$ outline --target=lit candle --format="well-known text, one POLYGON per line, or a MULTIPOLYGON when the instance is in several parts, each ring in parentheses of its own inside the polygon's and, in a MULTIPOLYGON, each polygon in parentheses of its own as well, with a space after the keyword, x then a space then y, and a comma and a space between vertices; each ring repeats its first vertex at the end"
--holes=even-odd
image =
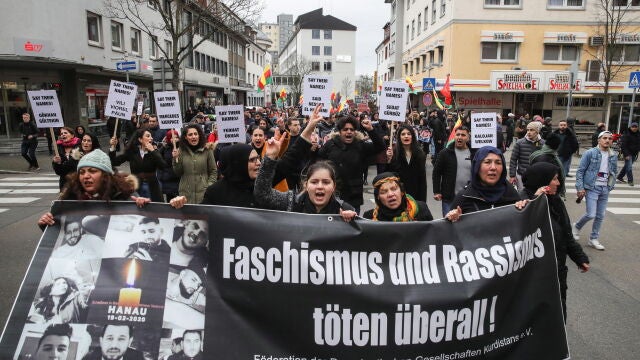
POLYGON ((137 288, 134 288, 135 279, 136 275, 136 264, 134 258, 130 263, 128 271, 127 276, 126 282, 128 287, 120 289, 118 305, 122 306, 135 307, 140 304, 141 293, 141 289, 137 288))

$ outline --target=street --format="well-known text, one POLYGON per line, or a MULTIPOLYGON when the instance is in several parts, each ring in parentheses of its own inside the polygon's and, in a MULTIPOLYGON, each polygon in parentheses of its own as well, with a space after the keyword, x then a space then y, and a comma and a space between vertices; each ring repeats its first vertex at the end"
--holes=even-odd
MULTIPOLYGON (((637 232, 640 228, 640 187, 631 187, 625 184, 619 184, 611 194, 600 240, 606 247, 606 251, 598 251, 585 245, 591 222, 582 230, 580 242, 591 260, 591 271, 581 275, 572 261, 568 260, 569 271, 568 286, 568 316, 567 325, 568 339, 573 359, 636 359, 638 334, 640 330, 640 267, 638 256, 640 249, 637 232)), ((3 325, 8 317, 14 300, 41 234, 36 222, 39 216, 48 209, 52 200, 56 198, 58 191, 57 176, 46 170, 39 173, 12 173, 0 172, 0 228, 4 258, 0 266, 0 272, 4 279, 0 287, 0 321, 3 325)), ((567 179, 567 208, 573 221, 583 214, 585 204, 575 204, 575 177, 567 179)), ((363 212, 373 206, 371 186, 366 186, 363 212)), ((428 203, 435 218, 441 217, 440 204, 431 198, 428 203)), ((427 166, 428 194, 431 194, 431 165, 429 161, 427 166)), ((369 167, 369 182, 375 174, 375 167, 369 167)), ((574 156, 572 167, 574 173, 579 159, 574 156)), ((636 162, 635 173, 640 173, 636 162)))

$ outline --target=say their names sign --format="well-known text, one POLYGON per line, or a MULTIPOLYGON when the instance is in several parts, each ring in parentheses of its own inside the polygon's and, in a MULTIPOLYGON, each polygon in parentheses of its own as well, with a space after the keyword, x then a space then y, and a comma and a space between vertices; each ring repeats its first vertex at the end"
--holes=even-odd
POLYGON ((156 111, 159 123, 159 128, 163 129, 182 128, 182 115, 180 105, 179 96, 177 91, 165 91, 161 92, 154 92, 156 111))
POLYGON ((308 75, 304 77, 303 84, 303 96, 304 102, 302 106, 302 115, 311 115, 318 104, 323 104, 319 113, 324 117, 328 117, 330 113, 332 78, 327 76, 322 76, 308 75))
POLYGON ((54 90, 40 90, 36 91, 28 91, 28 95, 33 111, 37 126, 40 127, 54 127, 58 128, 64 126, 63 119, 56 91, 54 90))
POLYGON ((471 116, 471 148, 480 148, 484 146, 497 146, 497 125, 496 121, 497 115, 496 113, 473 113, 471 116))
POLYGON ((216 118, 218 138, 218 143, 244 143, 246 136, 246 131, 244 121, 243 105, 232 105, 230 106, 216 106, 215 110, 216 114, 216 118))
POLYGON ((384 83, 382 87, 381 95, 379 99, 380 103, 380 108, 379 113, 381 119, 393 121, 404 122, 407 104, 408 92, 408 88, 406 82, 390 82, 392 81, 384 83))
POLYGON ((105 116, 128 120, 130 119, 132 111, 134 107, 137 93, 137 85, 119 81, 111 80, 108 97, 105 107, 105 116))

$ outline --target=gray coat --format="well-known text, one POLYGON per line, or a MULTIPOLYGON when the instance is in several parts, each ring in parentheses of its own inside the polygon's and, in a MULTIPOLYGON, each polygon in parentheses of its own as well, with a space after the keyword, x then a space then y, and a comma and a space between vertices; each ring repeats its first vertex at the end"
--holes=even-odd
POLYGON ((531 154, 535 151, 540 149, 544 144, 544 140, 542 139, 533 142, 527 139, 526 135, 524 138, 518 140, 515 144, 510 158, 509 171, 509 177, 515 177, 516 173, 520 175, 524 174, 524 173, 529 166, 529 158, 531 154))

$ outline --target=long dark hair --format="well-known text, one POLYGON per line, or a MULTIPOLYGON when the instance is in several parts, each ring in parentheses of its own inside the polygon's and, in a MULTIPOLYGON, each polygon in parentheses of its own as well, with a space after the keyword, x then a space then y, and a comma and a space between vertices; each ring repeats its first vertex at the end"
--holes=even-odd
POLYGON ((333 162, 328 160, 321 160, 323 161, 318 161, 309 166, 306 170, 302 175, 302 183, 305 184, 312 175, 316 172, 320 170, 326 170, 329 172, 330 176, 334 183, 335 187, 333 197, 336 197, 338 195, 338 191, 340 179, 337 173, 336 168, 333 162))
POLYGON ((204 133, 201 126, 196 124, 189 124, 182 129, 182 132, 180 137, 180 141, 179 145, 181 149, 185 150, 190 147, 189 143, 186 137, 189 129, 196 129, 199 139, 197 146, 197 148, 201 148, 205 146, 206 141, 204 133))
POLYGON ((128 152, 136 152, 139 150, 138 148, 141 144, 139 139, 143 137, 145 132, 149 132, 151 135, 151 132, 146 128, 140 128, 135 131, 135 132, 127 145, 126 150, 128 152))
MULTIPOLYGON (((128 175, 124 174, 116 174, 112 175, 101 170, 102 172, 102 177, 101 192, 95 200, 103 200, 108 202, 115 193, 120 192, 127 196, 135 192, 137 186, 126 179, 128 175)), ((85 195, 85 191, 81 184, 78 172, 71 172, 66 177, 66 184, 59 197, 60 200, 68 200, 72 199, 79 200, 83 199, 85 195)))
POLYGON ((53 317, 59 310, 61 306, 71 294, 78 291, 78 288, 74 280, 66 277, 56 277, 52 282, 41 289, 40 294, 41 298, 35 305, 36 310, 42 314, 47 320, 53 317), (53 309, 55 305, 52 298, 51 293, 52 288, 55 282, 60 279, 64 279, 67 284, 67 291, 62 295, 56 309, 53 309))
POLYGON ((417 136, 413 127, 409 125, 405 124, 401 124, 396 131, 395 135, 395 139, 393 161, 399 161, 404 155, 404 150, 401 141, 401 132, 404 130, 408 130, 412 137, 410 147, 411 153, 413 157, 421 158, 427 158, 417 140, 417 136))

